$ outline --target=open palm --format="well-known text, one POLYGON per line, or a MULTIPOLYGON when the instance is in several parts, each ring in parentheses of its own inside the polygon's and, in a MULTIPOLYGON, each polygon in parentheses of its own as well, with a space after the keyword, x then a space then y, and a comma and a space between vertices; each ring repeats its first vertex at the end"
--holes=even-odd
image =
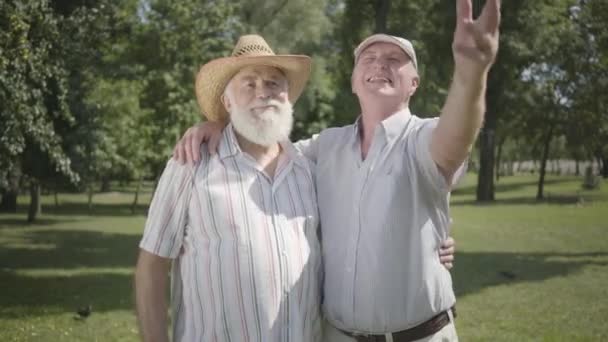
POLYGON ((498 47, 500 14, 500 0, 487 0, 481 14, 477 19, 473 20, 472 15, 472 7, 471 0, 457 0, 457 21, 452 48, 456 67, 458 71, 466 77, 475 77, 481 75, 489 69, 496 57, 498 47))

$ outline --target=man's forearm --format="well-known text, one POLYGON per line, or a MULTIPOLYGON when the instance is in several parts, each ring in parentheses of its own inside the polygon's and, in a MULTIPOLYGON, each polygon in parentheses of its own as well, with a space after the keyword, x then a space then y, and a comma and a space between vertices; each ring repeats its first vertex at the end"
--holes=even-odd
POLYGON ((442 171, 445 177, 449 180, 467 157, 482 125, 485 109, 485 100, 487 73, 482 74, 477 78, 468 77, 467 80, 455 73, 452 83, 437 126, 433 134, 431 142, 431 151, 433 158, 442 171))
POLYGON ((167 267, 163 265, 157 266, 151 265, 141 261, 141 256, 135 274, 135 289, 137 313, 138 321, 142 340, 146 342, 168 342, 167 299, 167 267))

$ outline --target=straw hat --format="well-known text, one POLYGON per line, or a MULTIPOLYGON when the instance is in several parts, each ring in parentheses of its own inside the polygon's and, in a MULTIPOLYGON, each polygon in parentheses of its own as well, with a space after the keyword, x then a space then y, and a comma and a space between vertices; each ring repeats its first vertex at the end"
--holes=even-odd
POLYGON ((290 102, 294 103, 301 94, 309 77, 311 61, 310 57, 302 55, 276 55, 260 35, 245 35, 240 37, 230 57, 226 57, 215 59, 202 66, 196 76, 195 89, 197 100, 203 114, 210 121, 224 120, 228 118, 228 114, 221 102, 221 98, 228 83, 236 73, 245 67, 261 65, 275 67, 283 71, 288 81, 289 87, 288 92, 290 102))

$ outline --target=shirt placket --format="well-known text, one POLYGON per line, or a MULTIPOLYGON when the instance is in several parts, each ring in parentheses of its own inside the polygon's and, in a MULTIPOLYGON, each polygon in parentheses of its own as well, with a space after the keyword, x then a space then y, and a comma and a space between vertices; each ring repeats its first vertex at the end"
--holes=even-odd
POLYGON ((277 259, 279 264, 280 274, 281 303, 282 303, 280 312, 281 316, 281 340, 286 341, 290 338, 290 333, 288 328, 290 311, 289 293, 290 281, 289 262, 286 251, 286 243, 278 216, 280 212, 277 193, 279 191, 280 185, 285 180, 286 174, 286 168, 282 168, 276 176, 271 188, 272 218, 273 230, 277 247, 276 250, 277 259))
POLYGON ((380 143, 381 137, 377 129, 366 159, 360 162, 360 144, 358 138, 354 148, 356 169, 356 187, 355 192, 356 196, 353 196, 353 222, 352 226, 355 231, 350 237, 350 241, 347 242, 349 247, 347 251, 344 288, 344 312, 352 312, 350 326, 356 326, 357 305, 356 300, 357 277, 358 263, 358 251, 364 223, 364 217, 365 211, 363 198, 365 194, 365 190, 370 180, 370 175, 373 170, 374 160, 378 158, 379 150, 382 144, 380 143))

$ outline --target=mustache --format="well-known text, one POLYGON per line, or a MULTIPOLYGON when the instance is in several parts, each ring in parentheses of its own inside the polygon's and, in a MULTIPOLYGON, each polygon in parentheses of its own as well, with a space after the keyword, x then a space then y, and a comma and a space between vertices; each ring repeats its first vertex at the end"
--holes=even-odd
POLYGON ((283 103, 273 99, 268 99, 270 100, 257 100, 252 104, 249 107, 249 109, 260 107, 271 106, 275 106, 280 108, 283 104, 283 103))

